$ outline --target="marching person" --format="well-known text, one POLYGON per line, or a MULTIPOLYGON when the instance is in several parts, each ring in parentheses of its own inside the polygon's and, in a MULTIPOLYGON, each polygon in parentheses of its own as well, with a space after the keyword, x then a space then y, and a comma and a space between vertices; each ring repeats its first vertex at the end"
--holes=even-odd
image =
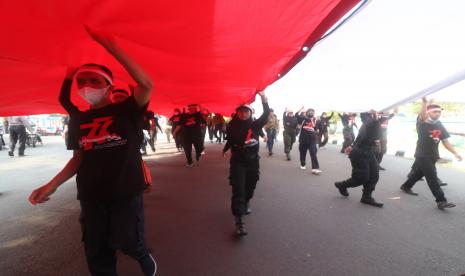
POLYGON ((267 144, 268 154, 270 157, 273 153, 273 148, 274 144, 277 134, 279 131, 279 121, 273 109, 270 108, 270 113, 268 117, 268 120, 264 127, 266 134, 266 142, 267 144))
POLYGON ((390 120, 395 116, 397 112, 392 113, 390 114, 386 114, 382 112, 379 113, 380 127, 381 127, 380 138, 379 148, 377 154, 377 158, 380 170, 385 170, 385 168, 380 165, 382 161, 384 154, 386 154, 387 150, 387 132, 389 121, 390 120))
POLYGON ((345 112, 341 115, 339 112, 338 114, 341 119, 341 120, 343 127, 343 136, 344 140, 343 145, 341 151, 341 153, 345 153, 345 149, 350 146, 353 142, 355 138, 353 127, 357 127, 355 120, 356 114, 354 113, 347 113, 345 112))
POLYGON ((218 113, 214 113, 216 114, 213 117, 213 132, 216 139, 216 142, 221 144, 222 142, 222 138, 224 138, 224 132, 225 120, 222 114, 218 113))
MULTIPOLYGON (((283 122, 284 128, 283 135, 284 147, 284 151, 286 155, 287 160, 290 161, 291 159, 290 153, 292 149, 292 147, 296 140, 298 126, 298 122, 297 118, 294 114, 293 111, 286 108, 283 114, 283 122)), ((299 113, 303 110, 300 110, 296 113, 299 113)))
POLYGON ((362 125, 357 137, 351 146, 346 148, 346 154, 349 154, 352 167, 352 177, 342 182, 335 182, 335 186, 339 190, 340 194, 346 197, 349 196, 347 189, 357 187, 363 185, 363 193, 360 202, 366 204, 377 207, 383 207, 383 203, 378 202, 371 196, 379 179, 379 174, 378 163, 375 155, 376 153, 376 145, 379 140, 380 132, 380 126, 376 111, 369 111, 371 112, 361 113, 362 125))
POLYGON ((176 108, 177 109, 174 109, 173 115, 169 118, 168 123, 171 126, 173 139, 175 140, 175 144, 178 151, 181 151, 182 149, 182 128, 179 130, 176 136, 174 134, 175 129, 180 125, 181 117, 182 114, 181 113, 180 109, 176 108))
POLYGON ((30 123, 26 117, 22 116, 12 116, 8 118, 9 131, 10 135, 10 147, 8 153, 9 156, 14 157, 14 150, 17 143, 19 142, 18 153, 19 157, 25 156, 25 152, 27 135, 26 129, 33 133, 35 133, 30 123))
POLYGON ((77 173, 76 181, 81 210, 81 222, 85 252, 89 271, 93 275, 117 275, 115 251, 119 249, 139 262, 144 275, 156 275, 156 264, 146 245, 144 231, 144 217, 143 192, 147 185, 144 174, 141 155, 139 151, 140 143, 140 119, 151 97, 152 82, 140 66, 133 61, 117 44, 113 37, 86 28, 90 36, 118 60, 137 84, 132 96, 119 103, 113 103, 109 95, 113 87, 113 77, 111 72, 106 66, 95 64, 86 64, 75 70, 69 70, 63 83, 59 101, 70 114, 68 149, 74 150, 73 156, 65 167, 47 184, 33 191, 28 200, 34 205, 47 202, 58 187, 77 173), (76 80, 79 95, 91 106, 89 110, 81 111, 71 102, 70 95, 73 79, 76 80))
POLYGON ((314 117, 315 111, 311 108, 304 113, 297 114, 298 123, 302 126, 301 129, 299 139, 299 146, 301 169, 304 170, 306 169, 306 159, 307 151, 311 152, 310 153, 312 168, 311 173, 317 175, 321 174, 323 170, 320 170, 319 162, 317 156, 317 139, 316 118, 314 117))
POLYGON ((323 112, 318 121, 317 120, 318 136, 318 141, 319 147, 320 149, 324 149, 329 139, 328 130, 329 125, 330 127, 330 121, 334 115, 333 111, 329 117, 328 117, 326 112, 323 112))
MULTIPOLYGON (((150 145, 152 152, 156 152, 155 143, 157 139, 157 128, 159 129, 162 134, 163 131, 154 112, 150 110, 148 110, 144 113, 142 121, 142 129, 146 131, 148 134, 148 139, 143 140, 141 147, 142 152, 144 155, 147 154, 146 149, 147 142, 150 145)), ((144 137, 145 138, 145 134, 144 137)))
POLYGON ((415 160, 412 168, 413 173, 409 175, 407 181, 399 188, 406 193, 414 196, 419 195, 411 190, 418 180, 425 177, 430 190, 435 198, 438 209, 451 208, 456 206, 454 203, 448 202, 440 186, 437 175, 436 163, 439 158, 439 152, 438 148, 439 142, 442 142, 445 148, 453 154, 460 162, 463 158, 458 154, 453 146, 448 140, 450 136, 446 129, 439 120, 442 110, 441 106, 434 104, 429 104, 425 96, 422 100, 422 107, 417 120, 417 129, 418 137, 415 155, 415 160))
POLYGON ((260 131, 266 123, 269 115, 269 106, 264 91, 257 92, 261 98, 263 106, 263 114, 256 120, 252 120, 252 108, 248 105, 242 105, 237 107, 235 116, 229 124, 226 144, 223 150, 223 156, 226 156, 227 151, 231 148, 230 169, 230 173, 229 180, 232 187, 231 210, 235 218, 236 234, 242 236, 247 234, 242 216, 250 214, 249 203, 253 196, 256 185, 259 179, 259 135, 260 131))
POLYGON ((182 114, 179 125, 176 128, 173 133, 174 138, 182 131, 182 141, 185 154, 187 161, 187 167, 193 167, 192 152, 192 146, 194 146, 196 155, 196 161, 200 160, 201 153, 203 152, 202 129, 202 125, 206 125, 206 122, 203 116, 200 112, 198 104, 190 104, 188 107, 188 112, 183 114, 182 114))

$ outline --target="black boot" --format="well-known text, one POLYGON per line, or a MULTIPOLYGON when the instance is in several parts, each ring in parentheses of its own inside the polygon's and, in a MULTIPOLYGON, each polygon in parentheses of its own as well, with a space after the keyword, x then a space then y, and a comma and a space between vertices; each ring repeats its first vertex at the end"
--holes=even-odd
POLYGON ((244 226, 244 223, 242 219, 242 216, 236 216, 235 219, 235 232, 237 236, 242 236, 247 235, 247 232, 244 226))
POLYGON ((350 195, 349 194, 347 190, 347 188, 344 184, 344 182, 335 182, 335 185, 338 190, 339 190, 340 194, 346 197, 350 195))
POLYGON ((286 157, 289 162, 291 160, 290 153, 286 153, 286 157))
POLYGON ((371 196, 371 192, 368 192, 364 191, 362 197, 360 201, 361 203, 369 205, 380 208, 383 207, 383 203, 378 202, 371 196))

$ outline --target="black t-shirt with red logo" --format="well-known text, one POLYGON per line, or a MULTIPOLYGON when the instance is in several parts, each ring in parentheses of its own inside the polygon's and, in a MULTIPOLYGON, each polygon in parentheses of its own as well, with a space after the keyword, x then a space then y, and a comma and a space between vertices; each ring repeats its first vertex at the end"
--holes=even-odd
POLYGON ((417 145, 415 153, 415 157, 425 158, 429 158, 435 161, 439 158, 439 154, 438 145, 440 141, 447 139, 451 136, 450 135, 440 121, 438 121, 435 123, 422 122, 417 119, 417 128, 418 138, 417 145))
POLYGON ((187 113, 182 114, 180 121, 180 125, 182 126, 183 130, 183 135, 189 136, 190 137, 194 137, 197 135, 201 135, 202 131, 201 129, 202 125, 206 125, 206 122, 203 116, 200 112, 197 112, 193 114, 187 113))
POLYGON ((141 163, 140 144, 140 123, 146 108, 139 107, 134 98, 131 97, 119 104, 113 104, 97 109, 93 109, 83 112, 75 110, 70 114, 69 137, 68 149, 73 150, 82 149, 82 161, 77 173, 76 180, 79 200, 86 201, 101 201, 105 202, 130 197, 142 192, 146 186, 141 163))
POLYGON ((231 148, 231 161, 249 162, 258 160, 259 146, 259 139, 260 133, 265 124, 267 123, 270 110, 268 103, 263 103, 263 114, 258 119, 254 120, 252 118, 248 120, 241 120, 235 117, 228 125, 227 134, 227 142, 222 152, 226 152, 231 148))
POLYGON ((315 117, 309 118, 303 115, 300 114, 296 116, 300 125, 301 123, 301 129, 299 139, 299 143, 308 144, 316 143, 317 126, 315 117))

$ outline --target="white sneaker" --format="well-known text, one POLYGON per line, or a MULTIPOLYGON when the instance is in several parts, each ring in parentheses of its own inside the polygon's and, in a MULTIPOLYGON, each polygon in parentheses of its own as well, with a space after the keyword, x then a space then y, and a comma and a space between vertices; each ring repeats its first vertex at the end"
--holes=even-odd
POLYGON ((316 175, 320 175, 323 171, 318 169, 312 169, 311 173, 316 175))
POLYGON ((301 171, 302 170, 306 170, 306 166, 300 166, 301 171))

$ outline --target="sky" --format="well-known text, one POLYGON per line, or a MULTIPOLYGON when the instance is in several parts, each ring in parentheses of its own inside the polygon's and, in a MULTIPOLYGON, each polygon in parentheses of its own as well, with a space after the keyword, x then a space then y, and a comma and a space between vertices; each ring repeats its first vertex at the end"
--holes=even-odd
MULTIPOLYGON (((446 0, 442 1, 432 0, 375 0, 369 2, 364 8, 330 36, 313 47, 308 56, 284 77, 266 89, 271 106, 281 113, 287 107, 296 110, 303 106, 315 108, 317 112, 327 110, 350 111, 360 111, 372 109, 380 110, 398 101, 416 93, 457 73, 465 71, 465 37, 462 30, 465 25, 465 0, 446 0)), ((465 102, 465 80, 432 95, 436 100, 465 102)), ((257 113, 262 108, 256 100, 257 113)))

